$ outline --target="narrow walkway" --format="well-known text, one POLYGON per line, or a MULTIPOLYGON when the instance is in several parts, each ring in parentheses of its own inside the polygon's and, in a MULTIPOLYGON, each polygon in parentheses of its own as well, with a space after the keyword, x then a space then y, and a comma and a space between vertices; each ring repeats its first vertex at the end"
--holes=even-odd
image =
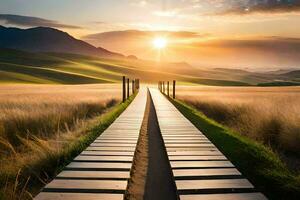
POLYGON ((148 129, 149 153, 148 151, 149 159, 148 170, 147 174, 146 185, 145 189, 144 200, 177 200, 176 188, 170 166, 167 153, 164 144, 160 131, 154 106, 153 102, 151 98, 149 98, 150 104, 150 110, 148 120, 148 129))
POLYGON ((133 158, 144 114, 147 96, 146 89, 141 89, 135 99, 113 124, 107 129, 84 151, 71 162, 53 181, 49 183, 35 199, 40 200, 63 200, 87 199, 92 200, 100 199, 107 200, 123 200, 131 170, 133 158))
POLYGON ((176 185, 180 200, 214 200, 218 199, 227 200, 265 200, 266 198, 262 194, 257 192, 252 184, 246 179, 242 175, 226 157, 189 121, 156 89, 150 89, 150 91, 155 107, 160 129, 166 148, 176 185))

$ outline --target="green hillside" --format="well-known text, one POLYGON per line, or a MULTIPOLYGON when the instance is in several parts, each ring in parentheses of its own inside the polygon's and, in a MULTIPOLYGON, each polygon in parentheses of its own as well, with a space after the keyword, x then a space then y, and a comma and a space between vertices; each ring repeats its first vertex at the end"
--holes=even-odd
POLYGON ((201 69, 192 67, 185 63, 167 63, 161 64, 156 62, 126 59, 120 60, 116 60, 85 56, 81 55, 56 53, 31 53, 22 51, 7 49, 0 49, 0 83, 28 83, 51 84, 79 84, 102 83, 112 83, 119 82, 123 75, 132 78, 139 78, 144 82, 148 82, 155 83, 160 80, 176 80, 180 82, 205 85, 228 86, 239 86, 256 85, 260 83, 272 82, 276 77, 269 75, 257 74, 245 71, 217 69, 201 69))

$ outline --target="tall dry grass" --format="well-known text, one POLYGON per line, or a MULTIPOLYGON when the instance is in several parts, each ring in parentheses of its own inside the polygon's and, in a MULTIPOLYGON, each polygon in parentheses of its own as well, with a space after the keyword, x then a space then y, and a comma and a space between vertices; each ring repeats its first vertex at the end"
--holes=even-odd
POLYGON ((242 134, 262 142, 277 151, 290 167, 294 169, 300 169, 300 99, 300 87, 222 87, 188 86, 180 86, 177 93, 178 98, 195 107, 211 118, 233 129, 242 134))
POLYGON ((118 102, 120 98, 120 87, 117 85, 79 85, 71 86, 49 85, 1 85, 0 88, 0 184, 0 193, 4 194, 6 199, 19 199, 30 198, 31 194, 27 191, 34 188, 28 188, 28 183, 32 176, 37 179, 47 174, 41 174, 38 168, 39 163, 56 158, 71 143, 83 135, 88 127, 96 123, 94 117, 102 114, 105 110, 118 102))

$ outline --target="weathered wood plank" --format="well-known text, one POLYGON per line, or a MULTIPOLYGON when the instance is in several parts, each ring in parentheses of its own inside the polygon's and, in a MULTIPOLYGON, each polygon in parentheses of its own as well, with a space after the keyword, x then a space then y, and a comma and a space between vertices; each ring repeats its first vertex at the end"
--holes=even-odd
POLYGON ((131 147, 135 148, 136 144, 137 143, 105 143, 99 142, 95 142, 91 144, 90 143, 90 147, 131 147))
POLYGON ((241 175, 241 174, 237 169, 233 168, 225 168, 221 169, 217 168, 219 169, 176 169, 172 170, 174 175, 174 177, 185 177, 202 176, 211 176, 228 175, 241 175))
POLYGON ((126 161, 130 161, 130 163, 133 159, 133 156, 84 156, 80 155, 78 156, 73 160, 78 161, 121 161, 119 162, 126 161))
POLYGON ((228 159, 224 156, 223 156, 217 155, 219 156, 169 156, 169 160, 172 161, 190 161, 195 160, 196 162, 196 160, 200 161, 217 160, 226 160, 228 159))
POLYGON ((130 151, 134 152, 135 150, 135 148, 133 147, 94 147, 90 146, 86 148, 86 150, 93 151, 126 151, 130 152, 130 151))
POLYGON ((124 196, 123 194, 104 194, 80 193, 66 193, 48 192, 42 192, 36 197, 34 198, 37 200, 88 200, 123 200, 124 196))
POLYGON ((190 148, 194 147, 207 148, 215 148, 215 146, 211 143, 203 143, 205 144, 201 143, 200 144, 198 143, 199 144, 185 143, 175 143, 175 144, 173 143, 169 144, 171 143, 167 143, 164 145, 168 148, 173 148, 177 147, 182 148, 190 148))
POLYGON ((116 151, 88 151, 86 150, 84 151, 79 155, 87 155, 98 156, 96 155, 101 156, 106 156, 110 155, 111 157, 111 155, 118 156, 133 156, 134 154, 133 150, 132 152, 116 151))
POLYGON ((127 181, 119 180, 118 181, 114 180, 113 181, 109 180, 66 180, 54 179, 54 180, 47 185, 46 185, 45 189, 62 189, 60 190, 66 189, 70 189, 74 190, 78 189, 87 190, 126 190, 127 185, 127 181))
POLYGON ((222 155, 222 154, 219 150, 215 149, 212 150, 210 149, 207 150, 199 151, 190 150, 192 151, 169 151, 167 152, 169 156, 183 156, 187 155, 194 156, 201 156, 208 155, 206 156, 213 155, 222 155))
POLYGON ((110 178, 114 179, 115 178, 121 178, 128 179, 130 176, 129 170, 128 172, 122 171, 71 171, 65 170, 67 171, 61 171, 63 172, 59 173, 57 177, 62 178, 110 178))
POLYGON ((101 162, 97 163, 91 162, 73 162, 66 166, 66 169, 126 169, 130 170, 132 165, 131 163, 115 163, 101 162))
POLYGON ((231 162, 227 161, 171 161, 170 163, 172 168, 190 168, 195 167, 202 168, 200 167, 205 168, 221 167, 223 168, 230 167, 234 167, 234 166, 231 162))
POLYGON ((263 195, 260 193, 234 193, 230 194, 230 193, 228 194, 208 194, 190 195, 180 195, 180 200, 267 200, 267 198, 263 195))
POLYGON ((178 190, 192 190, 211 189, 229 189, 248 188, 253 188, 253 185, 246 179, 221 179, 217 180, 178 180, 176 181, 176 185, 178 190))

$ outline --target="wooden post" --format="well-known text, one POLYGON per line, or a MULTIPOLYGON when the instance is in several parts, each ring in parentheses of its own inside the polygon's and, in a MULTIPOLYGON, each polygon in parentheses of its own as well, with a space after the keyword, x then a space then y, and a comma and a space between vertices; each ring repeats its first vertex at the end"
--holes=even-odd
POLYGON ((129 97, 129 78, 127 78, 127 100, 129 97))
POLYGON ((135 92, 135 82, 136 81, 132 80, 132 94, 136 93, 135 92))
POLYGON ((166 92, 165 91, 165 84, 163 80, 162 84, 163 82, 163 86, 162 93, 166 92))
POLYGON ((125 83, 126 85, 125 80, 125 76, 123 76, 122 89, 122 98, 124 103, 126 99, 126 88, 125 83))
POLYGON ((159 91, 161 92, 162 87, 161 82, 160 80, 159 82, 159 91))
POLYGON ((169 80, 167 83, 167 95, 169 98, 169 80))
POLYGON ((174 79, 173 81, 173 99, 177 98, 176 97, 175 94, 176 88, 175 90, 176 85, 176 81, 174 79))

